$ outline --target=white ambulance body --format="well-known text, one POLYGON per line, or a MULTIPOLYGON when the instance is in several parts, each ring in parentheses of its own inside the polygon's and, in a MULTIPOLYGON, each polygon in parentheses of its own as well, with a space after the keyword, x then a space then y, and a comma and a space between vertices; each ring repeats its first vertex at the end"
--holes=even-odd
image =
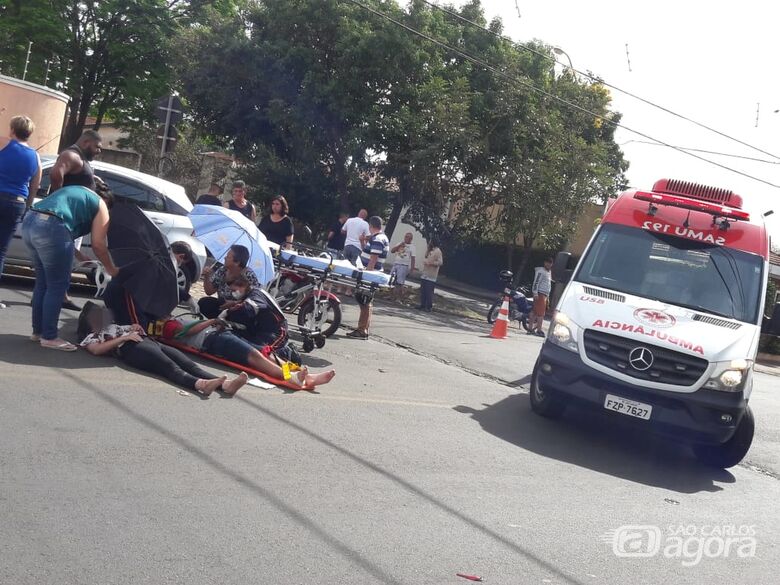
POLYGON ((762 221, 754 222, 742 208, 742 199, 730 191, 663 178, 649 191, 629 191, 612 200, 557 305, 557 310, 534 370, 530 394, 532 409, 545 416, 558 417, 569 404, 578 403, 609 411, 645 429, 690 441, 696 454, 707 463, 727 467, 737 464, 749 450, 753 435, 753 417, 748 404, 752 386, 752 366, 758 347, 768 267, 769 239, 762 221))

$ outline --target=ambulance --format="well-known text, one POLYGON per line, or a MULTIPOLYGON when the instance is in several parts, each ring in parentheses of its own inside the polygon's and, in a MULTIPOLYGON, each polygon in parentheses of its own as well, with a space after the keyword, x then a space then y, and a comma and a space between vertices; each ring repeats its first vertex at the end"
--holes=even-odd
POLYGON ((753 385, 753 366, 758 347, 768 269, 769 237, 762 218, 753 218, 744 210, 742 198, 731 191, 677 180, 661 179, 648 191, 627 191, 610 201, 597 229, 576 267, 567 272, 568 253, 560 253, 553 268, 554 279, 569 278, 532 374, 529 400, 535 413, 555 419, 569 406, 577 404, 596 408, 642 430, 667 435, 690 444, 697 457, 707 464, 725 468, 738 464, 750 449, 754 432, 754 418, 748 403, 753 385))

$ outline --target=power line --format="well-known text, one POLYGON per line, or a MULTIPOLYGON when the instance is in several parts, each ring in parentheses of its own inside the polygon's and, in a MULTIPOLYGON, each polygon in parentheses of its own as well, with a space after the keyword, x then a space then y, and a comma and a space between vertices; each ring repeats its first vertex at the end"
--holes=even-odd
MULTIPOLYGON (((688 117, 673 111, 661 105, 611 84, 586 72, 581 71, 556 59, 548 54, 541 52, 526 44, 516 42, 510 38, 487 28, 453 11, 438 5, 428 0, 420 0, 424 3, 438 10, 456 18, 470 25, 510 43, 517 47, 530 52, 569 69, 591 80, 648 105, 714 133, 761 153, 780 160, 780 156, 771 153, 688 117)), ((626 55, 628 60, 628 47, 626 43, 626 55)), ((629 59, 629 72, 631 68, 629 59)))
MULTIPOLYGON (((775 165, 780 165, 780 161, 775 161, 758 158, 735 154, 687 147, 678 147, 682 150, 716 155, 721 156, 741 159, 756 162, 775 165)), ((622 146, 629 143, 635 143, 656 146, 663 146, 655 142, 640 140, 629 140, 618 145, 622 146)))
POLYGON ((485 62, 405 24, 382 12, 374 9, 356 0, 345 0, 404 29, 411 33, 437 45, 513 83, 526 87, 531 90, 546 96, 558 102, 582 112, 611 125, 620 128, 674 150, 723 169, 775 188, 780 188, 780 185, 776 184, 687 151, 605 117, 535 86, 505 73, 485 62))

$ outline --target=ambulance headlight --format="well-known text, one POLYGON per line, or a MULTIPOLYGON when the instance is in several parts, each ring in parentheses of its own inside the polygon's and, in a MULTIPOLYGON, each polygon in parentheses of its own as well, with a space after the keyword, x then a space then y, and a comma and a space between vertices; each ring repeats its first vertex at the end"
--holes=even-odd
POLYGON ((566 326, 560 323, 556 323, 553 328, 551 335, 555 340, 556 343, 561 344, 565 344, 571 341, 571 333, 570 329, 566 326))
POLYGON ((553 344, 573 352, 578 352, 578 345, 576 339, 576 327, 564 313, 556 313, 551 324, 547 339, 553 344))
POLYGON ((734 388, 738 386, 742 383, 743 377, 743 372, 740 370, 726 370, 720 377, 720 382, 724 387, 729 388, 734 388))
POLYGON ((742 391, 750 369, 752 368, 752 361, 748 360, 732 360, 732 361, 718 363, 712 377, 705 383, 704 388, 726 392, 738 392, 742 391))

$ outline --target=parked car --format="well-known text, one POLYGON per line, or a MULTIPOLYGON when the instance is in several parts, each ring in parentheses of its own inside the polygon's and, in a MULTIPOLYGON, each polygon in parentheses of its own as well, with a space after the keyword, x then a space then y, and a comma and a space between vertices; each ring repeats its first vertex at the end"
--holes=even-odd
MULTIPOLYGON (((192 282, 199 279, 206 262, 206 251, 204 246, 192 236, 193 227, 188 215, 193 206, 186 194, 183 187, 162 179, 126 168, 94 160, 91 164, 96 173, 109 187, 118 201, 122 200, 136 204, 159 228, 170 243, 180 241, 189 244, 193 251, 193 261, 179 270, 179 282, 186 290, 192 282)), ((32 262, 28 250, 21 237, 20 225, 9 246, 5 265, 31 266, 32 262)), ((50 172, 57 157, 53 156, 41 156, 43 174, 36 200, 46 196, 49 190, 50 172)), ((89 235, 83 238, 82 251, 88 256, 93 257, 89 235)), ((80 271, 90 274, 88 268, 80 271)))

